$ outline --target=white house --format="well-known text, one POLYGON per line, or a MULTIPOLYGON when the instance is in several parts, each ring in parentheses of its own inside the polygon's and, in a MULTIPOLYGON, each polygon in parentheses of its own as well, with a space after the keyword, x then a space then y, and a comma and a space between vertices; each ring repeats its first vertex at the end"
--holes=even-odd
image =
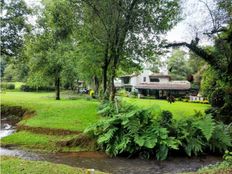
POLYGON ((154 96, 157 98, 166 98, 168 94, 169 95, 172 95, 177 97, 186 95, 191 87, 191 86, 190 82, 186 81, 172 81, 170 76, 168 75, 162 74, 158 74, 154 73, 149 70, 143 70, 143 72, 139 74, 134 74, 122 76, 116 81, 115 82, 115 86, 118 88, 123 88, 130 92, 133 91, 137 91, 140 95, 149 96, 154 96))

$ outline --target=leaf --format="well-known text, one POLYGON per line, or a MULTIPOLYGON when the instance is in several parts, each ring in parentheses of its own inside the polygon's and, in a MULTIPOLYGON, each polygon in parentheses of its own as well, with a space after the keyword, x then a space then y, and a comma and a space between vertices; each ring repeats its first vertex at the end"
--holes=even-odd
POLYGON ((210 115, 206 115, 204 118, 197 121, 193 123, 195 127, 199 128, 204 136, 207 140, 208 142, 211 137, 213 133, 215 126, 215 124, 211 116, 210 115))
POLYGON ((110 141, 113 136, 113 135, 116 131, 117 130, 119 129, 117 128, 113 128, 111 129, 106 133, 100 136, 99 137, 97 141, 99 144, 105 143, 110 141))

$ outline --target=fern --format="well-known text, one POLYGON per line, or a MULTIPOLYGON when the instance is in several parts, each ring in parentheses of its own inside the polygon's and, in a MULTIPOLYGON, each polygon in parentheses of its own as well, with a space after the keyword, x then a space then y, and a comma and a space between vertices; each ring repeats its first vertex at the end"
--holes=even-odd
POLYGON ((214 151, 218 151, 222 153, 230 147, 232 147, 232 136, 229 132, 229 126, 226 126, 222 123, 218 123, 220 124, 216 125, 215 129, 211 138, 208 144, 209 147, 211 151, 216 152, 214 151))
POLYGON ((192 137, 193 138, 189 138, 187 144, 184 145, 184 147, 185 151, 188 156, 192 156, 192 153, 194 153, 194 155, 198 155, 199 153, 203 152, 203 147, 204 145, 201 139, 200 138, 196 138, 192 137))
POLYGON ((208 142, 211 137, 213 133, 215 126, 214 120, 212 119, 211 115, 206 115, 206 116, 194 122, 193 121, 193 125, 197 128, 200 129, 202 133, 206 139, 208 142))
POLYGON ((99 136, 98 140, 96 141, 100 144, 105 143, 107 143, 112 139, 114 134, 118 129, 119 128, 113 128, 111 129, 110 129, 105 133, 99 136))
POLYGON ((95 124, 85 130, 89 135, 96 139, 100 149, 104 150, 108 155, 115 156, 122 154, 127 154, 131 156, 135 154, 141 154, 145 159, 155 155, 158 160, 163 160, 167 158, 168 154, 171 149, 180 150, 178 149, 184 150, 188 156, 197 155, 201 153, 206 149, 210 149, 212 151, 216 151, 223 152, 232 146, 231 142, 230 127, 214 121, 214 119, 209 115, 204 116, 201 112, 196 113, 194 117, 191 117, 180 120, 172 120, 171 113, 164 111, 161 116, 156 119, 150 110, 144 109, 140 109, 134 106, 129 105, 125 105, 119 102, 116 107, 114 103, 106 103, 101 106, 101 114, 108 117, 95 124))

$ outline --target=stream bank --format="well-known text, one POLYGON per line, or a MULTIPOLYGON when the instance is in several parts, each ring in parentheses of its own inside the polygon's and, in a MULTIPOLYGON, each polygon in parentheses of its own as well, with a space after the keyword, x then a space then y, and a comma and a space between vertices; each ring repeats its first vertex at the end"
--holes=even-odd
MULTIPOLYGON (((64 164, 69 165, 74 167, 87 168, 93 168, 100 171, 118 174, 142 174, 147 173, 151 174, 176 173, 191 171, 195 171, 200 168, 207 165, 216 163, 222 158, 214 156, 194 157, 190 158, 186 157, 172 157, 167 160, 163 161, 151 160, 133 159, 129 159, 117 157, 115 158, 111 158, 107 156, 103 153, 97 152, 92 152, 58 153, 37 153, 18 149, 0 148, 0 155, 9 156, 13 156, 18 157, 29 160, 38 161, 46 161, 54 163, 64 164)), ((0 131, 0 138, 4 137, 9 135, 15 131, 14 127, 10 126, 11 125, 5 123, 0 131)))
MULTIPOLYGON (((111 158, 107 156, 103 153, 97 152, 75 152, 49 153, 33 152, 25 150, 17 149, 17 146, 11 146, 15 148, 0 148, 0 155, 9 156, 19 157, 23 159, 35 161, 46 161, 60 164, 64 164, 75 167, 84 168, 92 168, 101 171, 110 173, 121 174, 142 174, 147 173, 151 174, 176 173, 194 171, 202 167, 210 164, 214 164, 219 161, 221 161, 221 158, 216 156, 212 156, 194 157, 190 158, 186 157, 171 157, 164 161, 151 160, 133 159, 129 159, 121 157, 117 157, 111 158)), ((0 133, 0 139, 10 135, 16 131, 14 124, 25 116, 26 110, 21 111, 17 108, 16 112, 12 113, 9 108, 5 111, 9 114, 7 118, 3 116, 3 117, 0 133)))

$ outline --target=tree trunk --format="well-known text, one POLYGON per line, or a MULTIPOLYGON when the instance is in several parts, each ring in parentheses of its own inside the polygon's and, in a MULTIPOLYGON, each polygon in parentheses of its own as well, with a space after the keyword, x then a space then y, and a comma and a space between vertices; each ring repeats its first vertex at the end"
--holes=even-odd
POLYGON ((109 67, 110 60, 108 59, 109 47, 108 43, 107 43, 105 48, 104 59, 104 63, 102 67, 102 72, 103 80, 102 78, 103 82, 102 80, 103 86, 103 96, 106 100, 107 97, 107 93, 106 95, 107 89, 107 79, 108 81, 107 77, 108 65, 109 67))
POLYGON ((97 97, 98 96, 99 86, 99 81, 97 76, 94 76, 95 89, 95 93, 97 97))
POLYGON ((103 80, 102 78, 103 82, 102 81, 103 85, 103 95, 105 95, 107 88, 107 67, 109 66, 106 66, 106 63, 102 68, 103 80))
POLYGON ((116 89, 114 85, 114 81, 116 74, 116 68, 114 65, 112 68, 111 84, 111 91, 110 100, 113 101, 114 101, 116 93, 116 89))
POLYGON ((56 96, 56 100, 60 100, 60 77, 57 77, 55 80, 55 84, 56 96))

